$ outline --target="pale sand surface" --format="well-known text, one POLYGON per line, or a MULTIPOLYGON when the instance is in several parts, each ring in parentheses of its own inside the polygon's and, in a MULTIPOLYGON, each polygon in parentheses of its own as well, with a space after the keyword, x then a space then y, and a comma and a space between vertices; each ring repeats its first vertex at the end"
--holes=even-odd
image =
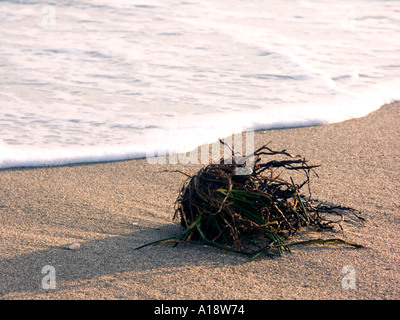
MULTIPOLYGON (((0 299, 263 299, 400 299, 400 291, 400 104, 389 104, 363 118, 323 126, 256 132, 256 147, 271 141, 271 147, 301 154, 311 161, 323 165, 318 169, 319 179, 313 179, 312 188, 314 197, 327 202, 349 206, 362 211, 368 222, 363 225, 349 222, 344 224, 346 240, 368 245, 369 249, 359 249, 338 245, 326 245, 295 247, 291 252, 274 259, 266 257, 246 264, 243 256, 196 244, 153 246, 134 251, 135 246, 176 234, 181 229, 172 222, 173 206, 180 184, 186 178, 178 173, 159 173, 165 169, 181 169, 194 172, 199 166, 175 166, 149 165, 145 159, 110 163, 59 167, 0 171, 0 299), (56 289, 42 289, 42 268, 46 265, 54 266, 56 273, 56 289), (349 265, 355 268, 355 289, 342 289, 342 268, 349 265), (63 248, 75 242, 81 243, 81 250, 74 252, 63 248)), ((326 234, 306 233, 304 237, 327 237, 326 234)))

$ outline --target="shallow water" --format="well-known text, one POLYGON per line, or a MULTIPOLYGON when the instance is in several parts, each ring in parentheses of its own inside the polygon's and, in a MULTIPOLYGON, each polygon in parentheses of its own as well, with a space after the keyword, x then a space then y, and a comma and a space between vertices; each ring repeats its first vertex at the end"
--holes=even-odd
POLYGON ((362 116, 399 97, 400 80, 400 3, 396 1, 273 1, 145 1, 72 1, 57 1, 55 5, 45 5, 36 1, 1 1, 0 6, 0 157, 0 168, 128 159, 142 156, 151 151, 188 151, 200 144, 213 142, 219 138, 248 129, 262 129, 324 124, 362 116))

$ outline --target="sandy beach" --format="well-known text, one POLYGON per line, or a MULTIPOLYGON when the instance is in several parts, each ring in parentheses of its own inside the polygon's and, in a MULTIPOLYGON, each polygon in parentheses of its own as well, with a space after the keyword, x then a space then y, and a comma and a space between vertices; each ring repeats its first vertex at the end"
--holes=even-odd
MULTIPOLYGON (((201 165, 152 165, 145 159, 107 163, 79 165, 45 168, 0 170, 0 299, 213 299, 273 300, 278 299, 354 299, 400 299, 400 293, 400 161, 400 103, 392 103, 384 106, 365 117, 327 125, 255 132, 255 147, 270 142, 271 147, 302 155, 311 162, 321 164, 317 171, 320 177, 312 180, 313 197, 326 202, 353 207, 361 212, 368 222, 361 224, 348 219, 343 223, 344 235, 338 232, 335 236, 367 246, 364 250, 340 245, 320 245, 295 247, 292 251, 274 259, 264 256, 247 264, 244 256, 197 244, 154 246, 133 250, 142 244, 177 234, 180 229, 172 220, 175 202, 181 182, 186 178, 182 174, 160 171, 180 169, 194 173, 201 165), (47 273, 45 266, 53 266, 55 273, 55 289, 44 289, 41 282, 47 273), (343 280, 351 271, 354 278, 354 287, 343 286, 343 280), (80 250, 74 251, 64 249, 76 241, 81 244, 80 250)), ((298 237, 326 237, 325 233, 309 233, 298 237)))

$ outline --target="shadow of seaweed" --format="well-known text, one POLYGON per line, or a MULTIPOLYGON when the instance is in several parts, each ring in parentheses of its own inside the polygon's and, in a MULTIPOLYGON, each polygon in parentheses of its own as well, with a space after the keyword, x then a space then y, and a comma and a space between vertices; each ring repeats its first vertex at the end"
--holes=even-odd
POLYGON ((89 280, 99 276, 108 275, 114 275, 118 273, 131 271, 140 273, 157 269, 164 269, 206 264, 211 265, 240 264, 245 261, 245 257, 223 252, 215 248, 206 247, 192 243, 188 244, 181 244, 176 247, 163 245, 151 246, 138 250, 134 250, 137 246, 156 240, 160 237, 165 237, 177 235, 180 227, 171 224, 156 228, 146 229, 125 235, 110 237, 104 239, 82 242, 80 250, 74 251, 66 249, 67 245, 60 247, 54 247, 8 258, 0 259, 0 297, 11 293, 29 291, 39 292, 44 290, 42 286, 42 281, 49 271, 42 272, 43 267, 48 266, 54 267, 56 277, 57 289, 61 289, 72 282, 89 280))
MULTIPOLYGON (((14 293, 31 292, 38 293, 46 291, 42 286, 42 281, 48 272, 41 273, 44 266, 53 266, 56 273, 57 290, 70 287, 72 282, 75 286, 100 276, 129 272, 139 275, 148 274, 152 272, 167 272, 171 269, 195 266, 205 266, 209 268, 221 267, 228 265, 233 266, 243 264, 248 258, 247 256, 222 250, 214 247, 206 246, 192 242, 185 244, 180 244, 174 248, 173 244, 149 246, 138 250, 134 249, 142 245, 165 238, 178 235, 183 230, 178 226, 172 223, 155 228, 139 228, 136 232, 81 243, 81 250, 75 251, 66 249, 67 245, 49 248, 7 258, 0 259, 0 297, 14 293)), ((341 232, 329 232, 321 232, 321 237, 329 237, 334 236, 341 239, 341 232)), ((339 247, 328 245, 312 246, 317 250, 328 250, 333 247, 339 247)), ((352 216, 347 216, 345 220, 349 223, 354 223, 352 216)), ((354 250, 354 248, 340 246, 345 250, 354 250)), ((263 254, 262 259, 267 260, 272 259, 263 254)), ((307 230, 302 230, 302 234, 307 237, 307 230)), ((300 246, 293 250, 299 250, 300 246)))

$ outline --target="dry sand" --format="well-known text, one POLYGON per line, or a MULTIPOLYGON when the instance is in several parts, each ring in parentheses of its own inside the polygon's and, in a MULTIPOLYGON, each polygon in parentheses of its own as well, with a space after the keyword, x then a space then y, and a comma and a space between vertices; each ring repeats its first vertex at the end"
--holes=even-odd
MULTIPOLYGON (((400 160, 400 104, 393 103, 382 107, 368 116, 339 123, 321 126, 257 132, 255 136, 256 147, 271 141, 271 147, 301 154, 311 161, 322 165, 318 170, 319 178, 312 181, 313 196, 323 201, 352 207, 362 211, 368 222, 362 225, 350 222, 344 223, 345 239, 366 245, 369 249, 359 249, 338 245, 323 245, 296 247, 291 252, 274 259, 265 257, 246 264, 244 256, 194 244, 171 246, 154 246, 135 251, 134 247, 175 234, 180 230, 172 221, 174 202, 184 176, 178 173, 159 173, 165 169, 182 169, 195 172, 200 166, 175 166, 149 165, 146 159, 109 163, 0 171, 0 299, 250 299, 254 300, 283 299, 400 299, 400 160), (47 265, 55 267, 56 289, 42 289, 42 268, 47 265), (341 273, 346 265, 354 268, 355 288, 343 288, 342 279, 351 273, 341 273), (81 250, 73 251, 63 249, 74 242, 81 243, 81 250)), ((325 237, 324 233, 316 235, 311 233, 305 237, 325 237)))

